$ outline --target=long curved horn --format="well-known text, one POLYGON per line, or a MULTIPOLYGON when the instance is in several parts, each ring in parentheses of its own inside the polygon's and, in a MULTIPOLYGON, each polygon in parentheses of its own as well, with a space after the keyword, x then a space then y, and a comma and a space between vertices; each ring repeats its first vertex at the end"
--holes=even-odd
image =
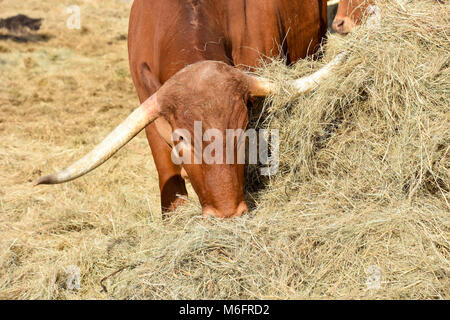
POLYGON ((93 170, 105 162, 149 124, 159 117, 160 113, 160 107, 158 103, 156 93, 143 103, 136 109, 118 126, 99 144, 89 153, 69 167, 55 174, 41 177, 36 181, 35 185, 46 184, 57 184, 73 180, 93 170))
MULTIPOLYGON (((341 64, 347 54, 346 52, 343 52, 338 55, 326 65, 319 70, 312 74, 308 76, 295 80, 289 82, 289 84, 295 88, 300 95, 309 91, 318 85, 338 66, 341 64)), ((249 75, 250 90, 252 95, 256 97, 263 97, 272 94, 276 93, 276 85, 267 79, 260 77, 249 75)))

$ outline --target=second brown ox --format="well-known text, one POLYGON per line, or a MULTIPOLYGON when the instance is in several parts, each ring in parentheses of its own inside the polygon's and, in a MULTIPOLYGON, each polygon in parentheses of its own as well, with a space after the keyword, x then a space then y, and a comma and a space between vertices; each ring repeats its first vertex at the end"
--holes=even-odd
MULTIPOLYGON (((182 170, 187 174, 203 208, 203 214, 219 217, 239 216, 247 210, 244 198, 244 164, 186 164, 182 167, 173 163, 171 157, 171 150, 174 145, 171 138, 173 131, 180 128, 193 131, 194 121, 201 121, 205 130, 213 128, 223 132, 227 129, 245 129, 248 123, 247 104, 249 98, 273 93, 273 85, 265 79, 259 78, 242 71, 243 66, 256 67, 262 57, 285 55, 287 62, 293 62, 313 53, 325 35, 327 28, 327 0, 244 0, 240 1, 176 0, 135 0, 131 12, 129 28, 129 60, 133 80, 142 104, 105 139, 83 158, 59 173, 39 178, 36 184, 52 184, 66 182, 81 176, 102 164, 144 128, 151 148, 159 176, 162 211, 166 212, 176 208, 187 194, 184 180, 181 174, 182 170)), ((291 82, 300 92, 304 92, 316 85, 339 60, 339 56, 323 69, 308 77, 291 82)))
POLYGON ((335 18, 334 18, 332 26, 333 30, 342 35, 345 35, 353 31, 357 26, 361 24, 364 14, 375 14, 375 12, 371 12, 377 7, 372 5, 376 2, 373 0, 340 0, 335 18))

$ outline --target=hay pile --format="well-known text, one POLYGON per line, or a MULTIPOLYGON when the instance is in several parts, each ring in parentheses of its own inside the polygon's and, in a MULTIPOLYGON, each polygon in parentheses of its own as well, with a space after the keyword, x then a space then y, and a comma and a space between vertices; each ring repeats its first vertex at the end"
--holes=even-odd
MULTIPOLYGON (((14 196, 19 205, 12 215, 12 201, 1 201, 1 209, 10 220, 1 224, 0 298, 50 298, 241 299, 372 298, 403 299, 407 298, 450 299, 450 221, 448 198, 450 184, 449 169, 450 123, 449 5, 429 0, 399 2, 393 0, 381 3, 382 19, 380 29, 370 31, 363 27, 346 38, 330 36, 323 62, 303 61, 288 69, 278 60, 260 70, 261 74, 279 83, 279 94, 268 99, 260 128, 280 129, 280 169, 277 175, 262 181, 264 189, 248 184, 248 200, 256 206, 246 217, 230 221, 202 220, 197 202, 193 201, 181 208, 167 221, 161 221, 155 191, 147 198, 148 169, 152 163, 145 154, 128 156, 136 148, 146 148, 143 136, 98 171, 78 181, 51 189, 28 191, 30 199, 24 200, 14 196), (344 66, 312 93, 298 98, 286 84, 286 80, 312 73, 343 49, 351 51, 344 66), (67 287, 67 269, 69 265, 79 266, 81 273, 81 288, 75 291, 67 287), (100 279, 109 276, 103 283, 109 292, 101 292, 100 279)), ((249 168, 249 182, 256 183, 255 168, 249 168)), ((62 155, 44 171, 60 166, 62 155)), ((89 138, 86 151, 98 135, 89 138)), ((72 155, 84 153, 72 147, 72 155)))
POLYGON ((188 216, 185 208, 167 225, 155 225, 148 236, 149 254, 136 269, 110 282, 114 297, 141 298, 348 298, 449 298, 450 279, 449 208, 447 200, 449 188, 450 91, 449 38, 450 24, 448 6, 431 1, 411 1, 403 5, 391 1, 381 7, 383 15, 380 29, 369 32, 364 28, 344 39, 332 37, 326 50, 325 62, 345 47, 350 53, 345 65, 313 93, 303 97, 296 97, 290 89, 283 86, 286 81, 318 69, 324 62, 301 61, 293 68, 287 68, 278 60, 260 72, 280 85, 279 94, 271 98, 267 106, 268 112, 262 127, 280 129, 280 171, 259 194, 251 194, 257 208, 248 216, 237 221, 201 221, 196 215, 196 207, 188 216), (380 281, 379 288, 369 285, 377 275, 380 281))

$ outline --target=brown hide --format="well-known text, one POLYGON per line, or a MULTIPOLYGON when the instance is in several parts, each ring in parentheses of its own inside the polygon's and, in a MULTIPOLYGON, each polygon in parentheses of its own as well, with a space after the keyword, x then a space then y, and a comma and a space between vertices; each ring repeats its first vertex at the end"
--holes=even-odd
POLYGON ((340 34, 344 35, 350 33, 356 26, 360 25, 364 13, 369 5, 375 1, 369 0, 340 0, 338 7, 337 13, 334 19, 332 26, 333 30, 340 34))
MULTIPOLYGON (((200 61, 211 60, 242 68, 257 67, 261 58, 283 55, 289 64, 315 52, 326 33, 327 27, 327 0, 135 0, 131 10, 128 43, 131 74, 141 102, 145 101, 178 72, 186 66, 200 61)), ((202 120, 204 128, 213 127, 223 131, 228 128, 245 128, 248 122, 246 105, 248 94, 247 85, 242 76, 224 64, 201 64, 178 75, 172 85, 166 86, 164 92, 158 92, 158 99, 165 113, 164 117, 147 126, 146 132, 158 172, 161 195, 161 204, 163 212, 174 210, 187 193, 180 167, 171 161, 171 147, 166 136, 169 131, 180 127, 191 130, 193 120, 202 120), (198 76, 206 68, 212 72, 205 80, 198 76), (213 106, 207 112, 205 105, 213 106)), ((200 164, 202 165, 183 165, 200 200, 204 213, 220 217, 238 216, 246 210, 243 191, 244 179, 244 165, 200 164)))

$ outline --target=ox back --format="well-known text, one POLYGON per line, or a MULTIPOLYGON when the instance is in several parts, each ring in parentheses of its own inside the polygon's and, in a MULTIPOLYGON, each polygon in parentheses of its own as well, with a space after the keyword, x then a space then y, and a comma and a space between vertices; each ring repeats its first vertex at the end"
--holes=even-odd
MULTIPOLYGON (((134 0, 130 17, 128 42, 131 73, 141 103, 157 91, 160 86, 185 66, 204 60, 221 61, 240 68, 250 68, 257 67, 262 58, 284 56, 288 64, 315 53, 327 31, 327 0, 134 0)), ((158 172, 163 212, 173 210, 187 193, 184 181, 181 176, 181 167, 174 165, 171 160, 171 149, 157 131, 158 120, 146 127, 146 132, 158 172)))

